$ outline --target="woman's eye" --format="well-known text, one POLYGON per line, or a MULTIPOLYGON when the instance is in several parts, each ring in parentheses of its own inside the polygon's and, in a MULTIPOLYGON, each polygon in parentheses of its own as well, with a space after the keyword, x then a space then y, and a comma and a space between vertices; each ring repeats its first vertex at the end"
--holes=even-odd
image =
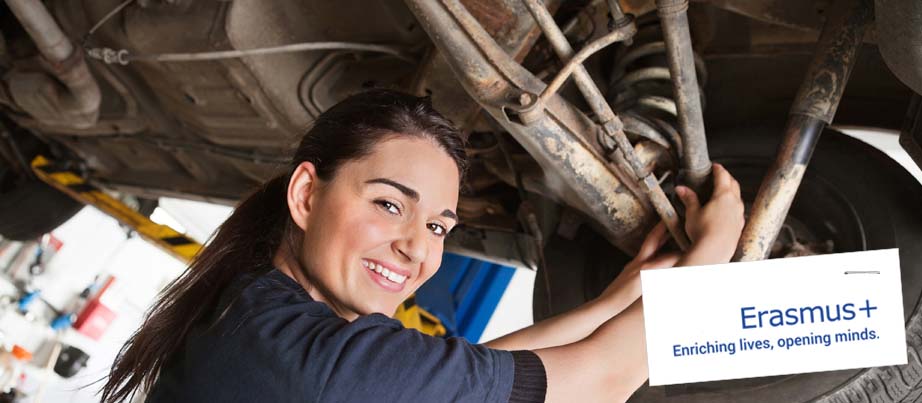
POLYGON ((400 210, 397 206, 397 205, 388 201, 384 200, 377 200, 379 201, 374 202, 390 213, 395 215, 399 215, 400 214, 400 210))
POLYGON ((430 230, 436 235, 440 236, 444 236, 447 232, 446 228, 440 224, 436 224, 432 223, 434 224, 428 224, 430 230))

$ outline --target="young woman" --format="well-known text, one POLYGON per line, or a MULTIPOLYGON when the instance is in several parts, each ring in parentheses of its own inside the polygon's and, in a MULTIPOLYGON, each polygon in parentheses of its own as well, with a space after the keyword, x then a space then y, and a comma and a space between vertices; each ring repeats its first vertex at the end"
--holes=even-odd
POLYGON ((149 391, 148 402, 305 401, 624 401, 647 377, 638 270, 647 268, 727 262, 733 254, 744 220, 738 185, 722 167, 715 165, 715 192, 704 207, 690 190, 682 187, 679 194, 687 208, 687 230, 694 244, 683 256, 656 254, 667 235, 662 225, 652 230, 638 255, 600 297, 572 312, 545 321, 484 345, 472 345, 459 338, 439 339, 406 329, 390 317, 398 305, 435 273, 440 264, 445 236, 457 223, 456 206, 466 158, 459 133, 423 99, 384 90, 354 95, 322 114, 302 140, 286 173, 271 180, 241 203, 186 272, 166 290, 136 334, 124 346, 102 391, 103 402, 125 401, 137 390, 149 391))

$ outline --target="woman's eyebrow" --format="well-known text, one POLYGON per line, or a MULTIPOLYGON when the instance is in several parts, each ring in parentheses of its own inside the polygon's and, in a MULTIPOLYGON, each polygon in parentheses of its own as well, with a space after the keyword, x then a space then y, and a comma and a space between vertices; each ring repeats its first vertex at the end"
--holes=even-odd
POLYGON ((414 190, 398 182, 385 178, 376 178, 364 182, 367 184, 372 184, 377 183, 389 185, 397 189, 405 195, 411 198, 415 201, 419 202, 419 194, 414 190))
POLYGON ((441 214, 441 216, 452 219, 456 221, 458 221, 458 217, 457 216, 454 212, 448 209, 445 209, 441 214))
MULTIPOLYGON (((419 200, 419 194, 414 190, 398 182, 385 178, 376 178, 364 182, 367 184, 385 184, 393 187, 399 190, 405 195, 418 202, 419 200)), ((440 215, 444 217, 458 221, 457 215, 449 209, 445 209, 440 215)))

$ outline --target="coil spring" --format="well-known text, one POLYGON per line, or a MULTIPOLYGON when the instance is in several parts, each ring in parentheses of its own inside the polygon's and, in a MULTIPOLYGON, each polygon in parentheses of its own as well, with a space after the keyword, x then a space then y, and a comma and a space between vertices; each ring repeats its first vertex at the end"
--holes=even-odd
MULTIPOLYGON (((621 116, 626 134, 634 138, 645 138, 672 150, 676 158, 680 159, 682 155, 682 144, 677 122, 677 109, 673 94, 673 87, 667 61, 665 45, 659 20, 655 13, 649 13, 637 18, 638 31, 630 45, 623 45, 616 51, 608 89, 608 100, 614 111, 621 116)), ((706 83, 707 75, 703 60, 696 52, 695 57, 696 71, 701 94, 706 83)), ((702 95, 702 108, 705 100, 702 95)))

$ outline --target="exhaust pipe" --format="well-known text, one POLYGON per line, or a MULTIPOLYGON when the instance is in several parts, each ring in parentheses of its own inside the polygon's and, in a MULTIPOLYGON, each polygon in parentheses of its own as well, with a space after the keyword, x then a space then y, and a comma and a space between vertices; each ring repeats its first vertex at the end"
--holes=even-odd
POLYGON ((81 51, 77 50, 40 0, 5 0, 8 6, 33 40, 42 55, 48 69, 65 88, 42 74, 13 72, 7 79, 13 99, 24 110, 43 123, 70 125, 77 128, 86 128, 94 126, 98 119, 101 96, 99 86, 91 74, 81 51))

